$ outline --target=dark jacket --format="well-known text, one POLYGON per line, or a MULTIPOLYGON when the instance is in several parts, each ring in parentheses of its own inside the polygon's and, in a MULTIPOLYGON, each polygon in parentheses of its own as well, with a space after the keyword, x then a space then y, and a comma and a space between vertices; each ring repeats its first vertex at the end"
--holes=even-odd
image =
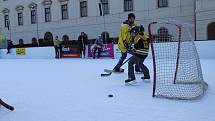
POLYGON ((78 38, 78 41, 79 47, 83 48, 83 46, 87 45, 88 39, 87 35, 86 34, 82 36, 81 34, 78 38))
POLYGON ((8 42, 8 47, 7 48, 9 49, 13 47, 13 44, 11 40, 6 41, 8 42))

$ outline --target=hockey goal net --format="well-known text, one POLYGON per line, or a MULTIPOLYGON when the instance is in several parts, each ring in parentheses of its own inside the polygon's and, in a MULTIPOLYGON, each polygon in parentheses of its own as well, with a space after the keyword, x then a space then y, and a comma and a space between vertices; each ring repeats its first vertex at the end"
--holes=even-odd
POLYGON ((200 61, 195 45, 193 37, 193 30, 191 25, 185 24, 181 24, 170 22, 153 22, 148 25, 148 30, 151 40, 151 45, 153 61, 154 76, 153 85, 153 96, 170 98, 175 99, 184 99, 188 100, 191 99, 195 99, 203 95, 207 88, 207 84, 208 83, 204 82, 201 68, 200 61))

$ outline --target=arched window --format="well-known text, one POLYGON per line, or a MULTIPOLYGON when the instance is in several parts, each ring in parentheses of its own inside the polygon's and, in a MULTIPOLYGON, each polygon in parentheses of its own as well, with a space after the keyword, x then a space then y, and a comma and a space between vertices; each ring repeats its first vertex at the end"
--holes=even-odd
POLYGON ((51 32, 46 32, 44 36, 44 40, 47 41, 53 41, 53 36, 51 32))
POLYGON ((36 37, 32 38, 32 45, 38 46, 38 43, 36 38, 34 38, 36 37))
POLYGON ((215 40, 215 22, 213 22, 209 24, 207 29, 209 30, 207 30, 208 36, 208 40, 215 40))
POLYGON ((105 31, 106 32, 102 32, 101 34, 102 38, 103 39, 105 43, 112 43, 110 42, 109 41, 109 33, 105 31))
POLYGON ((52 46, 53 44, 53 34, 50 32, 46 32, 44 36, 44 42, 43 40, 44 45, 48 46, 52 46))
POLYGON ((169 33, 168 29, 164 27, 160 27, 162 28, 159 28, 157 32, 158 33, 157 38, 157 40, 163 42, 172 41, 171 36, 169 33))
POLYGON ((65 41, 69 41, 69 36, 67 35, 63 35, 62 40, 65 41))
POLYGON ((163 27, 162 27, 158 29, 158 34, 161 35, 167 35, 169 33, 167 28, 163 27))
POLYGON ((23 39, 19 39, 19 45, 23 45, 24 43, 23 39))

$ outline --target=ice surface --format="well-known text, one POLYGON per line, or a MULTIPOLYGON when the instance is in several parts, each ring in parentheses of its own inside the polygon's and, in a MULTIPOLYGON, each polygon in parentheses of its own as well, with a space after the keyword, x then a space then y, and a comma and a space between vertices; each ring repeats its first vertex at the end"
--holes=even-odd
MULTIPOLYGON (((0 97, 6 102, 14 106, 15 110, 11 112, 1 107, 0 110, 0 121, 215 121, 215 104, 215 82, 214 78, 215 64, 215 60, 201 60, 204 80, 208 83, 209 87, 205 95, 202 99, 194 101, 181 101, 158 98, 152 98, 152 83, 145 83, 139 78, 143 75, 136 74, 137 84, 133 86, 125 86, 124 81, 127 77, 127 70, 122 74, 113 74, 108 77, 99 77, 105 68, 109 69, 113 68, 117 61, 116 59, 71 59, 49 60, 8 60, 0 59, 0 97), (113 97, 108 97, 111 93, 113 97)), ((145 64, 149 67, 152 75, 152 60, 146 60, 145 64)), ((127 63, 123 68, 127 68, 127 63)))

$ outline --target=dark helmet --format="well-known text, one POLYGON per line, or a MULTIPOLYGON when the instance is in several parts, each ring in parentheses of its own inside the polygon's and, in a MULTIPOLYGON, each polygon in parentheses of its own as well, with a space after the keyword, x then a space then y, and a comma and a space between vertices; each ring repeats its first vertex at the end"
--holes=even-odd
POLYGON ((128 19, 133 17, 135 20, 135 14, 133 13, 129 13, 128 15, 128 19))
POLYGON ((145 29, 144 29, 143 25, 140 25, 139 29, 139 33, 144 33, 145 29))

